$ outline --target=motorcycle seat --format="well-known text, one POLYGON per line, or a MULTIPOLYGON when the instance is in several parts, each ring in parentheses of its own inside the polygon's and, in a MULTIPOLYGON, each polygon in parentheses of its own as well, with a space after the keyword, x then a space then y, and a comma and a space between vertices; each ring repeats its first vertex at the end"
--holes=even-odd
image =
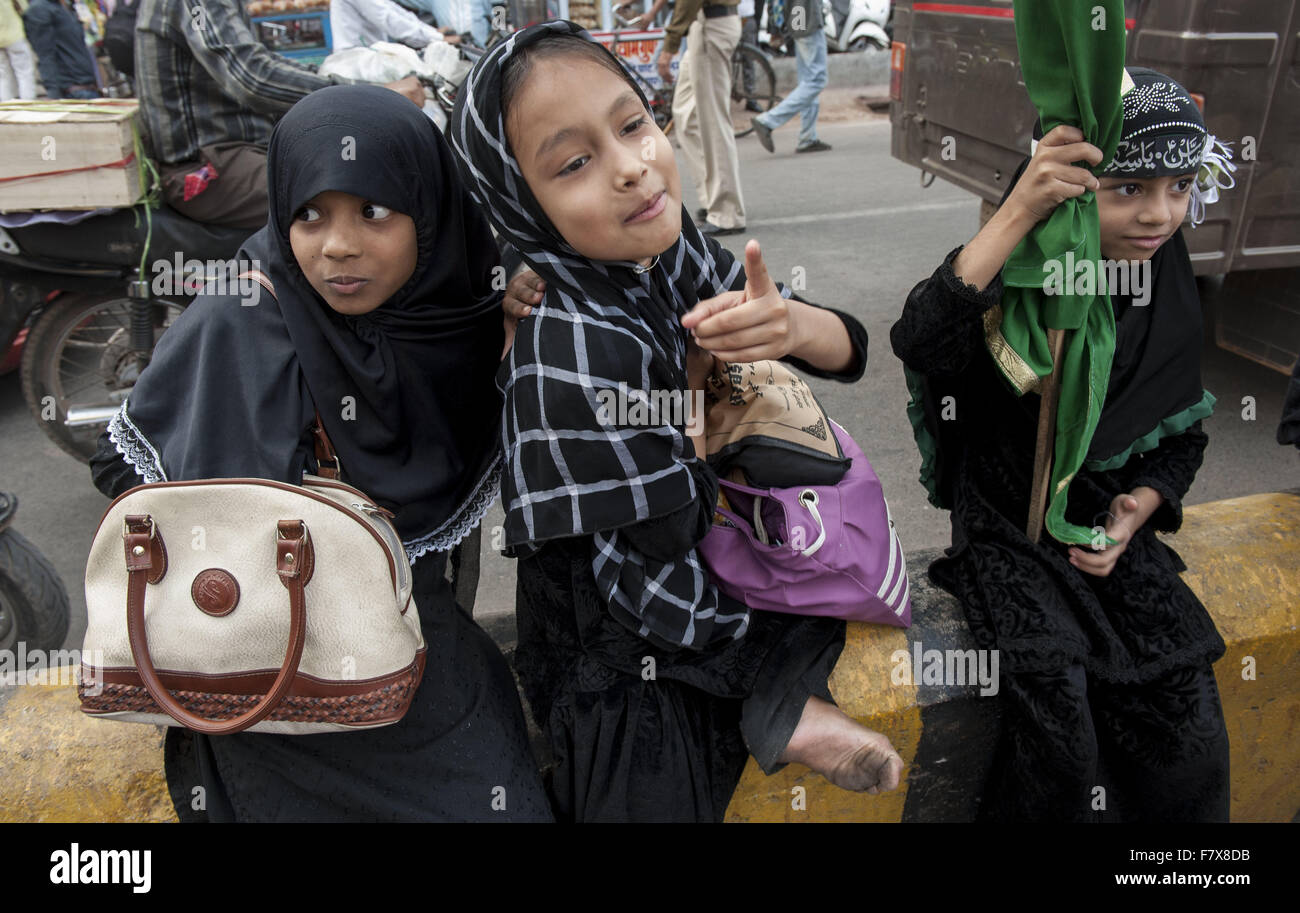
MULTIPOLYGON (((48 260, 107 266, 134 267, 139 265, 148 230, 143 206, 117 210, 70 225, 57 223, 41 223, 8 230, 24 255, 48 260)), ((150 264, 164 260, 171 263, 178 252, 186 259, 208 260, 233 258, 242 244, 256 230, 211 225, 194 221, 164 205, 152 212, 152 227, 146 269, 151 275, 150 264)))

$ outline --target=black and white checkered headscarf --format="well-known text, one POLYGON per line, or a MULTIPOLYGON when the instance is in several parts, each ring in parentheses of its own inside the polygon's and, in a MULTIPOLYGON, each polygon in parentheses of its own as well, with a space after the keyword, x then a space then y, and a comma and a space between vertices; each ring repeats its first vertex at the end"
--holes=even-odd
MULTIPOLYGON (((666 563, 640 553, 619 528, 674 512, 700 497, 688 464, 692 452, 680 421, 633 428, 601 422, 601 390, 665 391, 686 389, 685 363, 688 334, 679 321, 699 300, 744 287, 743 265, 715 241, 702 237, 683 207, 682 234, 647 273, 637 273, 635 263, 592 261, 578 254, 554 228, 527 185, 509 145, 500 104, 503 68, 514 53, 546 38, 567 33, 596 43, 582 28, 568 21, 551 21, 522 30, 494 48, 477 63, 462 87, 447 132, 458 157, 463 181, 501 235, 546 282, 544 299, 520 324, 506 367, 503 439, 507 458, 502 478, 506 544, 512 546, 581 535, 593 535, 593 572, 613 614, 642 636, 661 645, 699 648, 743 635, 749 613, 721 614, 718 596, 695 550, 666 563)), ((626 77, 642 100, 646 100, 634 80, 626 77)))

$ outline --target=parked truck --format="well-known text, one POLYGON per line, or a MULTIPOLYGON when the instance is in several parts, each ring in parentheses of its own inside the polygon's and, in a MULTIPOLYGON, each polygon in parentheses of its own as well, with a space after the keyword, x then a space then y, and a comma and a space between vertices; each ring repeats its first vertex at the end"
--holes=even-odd
MULTIPOLYGON (((1194 267, 1213 317, 1218 345, 1288 374, 1300 353, 1300 39, 1300 0, 1125 0, 1126 65, 1151 67, 1178 80, 1199 101, 1210 132, 1231 146, 1237 166, 1235 188, 1224 191, 1198 228, 1183 228, 1194 267)), ((961 3, 895 0, 891 72, 892 155, 920 169, 923 184, 937 176, 979 195, 983 219, 992 212, 1028 149, 1036 115, 1025 90, 1019 64, 1011 0, 971 0, 961 3)))

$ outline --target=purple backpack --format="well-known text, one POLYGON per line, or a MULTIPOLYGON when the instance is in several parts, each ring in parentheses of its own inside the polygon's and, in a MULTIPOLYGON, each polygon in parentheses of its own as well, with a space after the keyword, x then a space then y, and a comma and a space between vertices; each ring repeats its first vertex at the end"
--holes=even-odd
POLYGON ((746 486, 720 478, 719 485, 730 507, 716 508, 726 523, 716 522, 698 547, 715 584, 723 592, 753 609, 804 615, 823 616, 909 627, 911 622, 910 590, 903 553, 878 479, 866 457, 847 432, 832 422, 834 433, 851 465, 838 484, 765 489, 746 486))

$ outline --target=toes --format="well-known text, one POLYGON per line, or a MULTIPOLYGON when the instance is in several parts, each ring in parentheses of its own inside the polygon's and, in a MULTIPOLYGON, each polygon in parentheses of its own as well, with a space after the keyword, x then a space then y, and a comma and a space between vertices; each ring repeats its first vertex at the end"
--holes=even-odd
POLYGON ((904 762, 898 754, 894 753, 887 759, 881 781, 883 791, 892 791, 899 786, 904 762))
POLYGON ((862 786, 858 787, 858 791, 865 791, 873 795, 892 791, 898 787, 904 765, 901 756, 889 746, 883 750, 877 746, 869 744, 860 748, 854 760, 861 776, 862 786))

